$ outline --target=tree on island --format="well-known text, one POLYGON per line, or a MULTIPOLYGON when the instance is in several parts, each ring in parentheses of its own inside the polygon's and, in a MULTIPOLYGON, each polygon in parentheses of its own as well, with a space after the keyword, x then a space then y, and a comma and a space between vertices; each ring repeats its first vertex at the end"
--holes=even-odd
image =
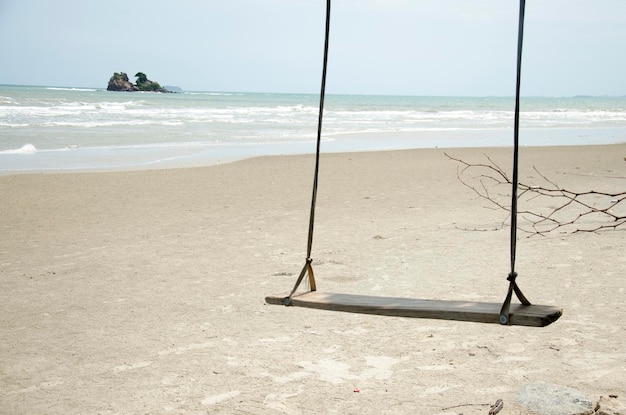
POLYGON ((148 79, 145 73, 139 71, 135 76, 137 79, 136 86, 142 91, 168 92, 170 92, 161 87, 159 83, 148 79))
POLYGON ((137 79, 137 84, 143 84, 147 82, 148 80, 148 79, 145 73, 141 72, 138 72, 135 76, 137 79))

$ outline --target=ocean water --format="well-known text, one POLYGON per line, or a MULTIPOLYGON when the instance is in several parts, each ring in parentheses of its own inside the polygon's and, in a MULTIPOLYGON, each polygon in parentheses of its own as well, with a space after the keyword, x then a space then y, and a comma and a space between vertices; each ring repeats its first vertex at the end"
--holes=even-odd
MULTIPOLYGON (((0 85, 0 173, 77 170, 119 170, 207 165, 254 156, 315 152, 319 98, 316 94, 186 92, 177 94, 133 93, 110 92, 99 89, 18 86, 0 85)), ((514 98, 510 97, 437 97, 329 95, 325 99, 322 151, 331 152, 440 147, 512 146, 514 98)), ((520 145, 562 145, 626 143, 626 97, 586 97, 552 98, 531 97, 522 99, 520 121, 520 145)))

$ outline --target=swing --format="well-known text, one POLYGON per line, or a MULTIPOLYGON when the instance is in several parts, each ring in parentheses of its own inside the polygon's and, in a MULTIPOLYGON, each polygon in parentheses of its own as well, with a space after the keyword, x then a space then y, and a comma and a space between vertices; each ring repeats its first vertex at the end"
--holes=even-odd
POLYGON ((542 305, 531 305, 516 283, 515 260, 516 247, 519 127, 519 111, 521 68, 525 0, 520 0, 518 35, 516 96, 514 122, 514 144, 511 211, 510 260, 509 287, 504 303, 434 300, 331 293, 321 293, 317 291, 311 257, 318 179, 322 122, 327 65, 330 19, 330 0, 327 0, 324 55, 318 124, 316 159, 309 225, 307 253, 305 264, 291 292, 287 294, 267 296, 265 300, 269 304, 302 307, 335 311, 402 317, 437 319, 538 327, 546 326, 557 320, 562 314, 561 307, 542 305), (306 275, 308 278, 310 292, 295 293, 306 275), (511 304, 513 291, 521 304, 511 304))

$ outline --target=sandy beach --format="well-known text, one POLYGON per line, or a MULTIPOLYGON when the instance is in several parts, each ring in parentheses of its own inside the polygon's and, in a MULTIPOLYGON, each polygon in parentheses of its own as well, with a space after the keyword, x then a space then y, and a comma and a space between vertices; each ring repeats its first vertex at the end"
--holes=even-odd
MULTIPOLYGON (((503 399, 502 415, 533 414, 518 398, 524 386, 543 382, 577 390, 593 401, 611 394, 626 396, 625 308, 626 226, 602 233, 564 233, 558 230, 542 236, 519 235, 516 266, 520 287, 533 303, 563 306, 563 317, 546 328, 503 327, 498 325, 372 316, 266 305, 264 297, 290 290, 305 260, 314 157, 300 156, 261 157, 210 167, 122 172, 6 175, 0 177, 0 414, 486 414, 497 399, 503 399)), ((466 148, 330 154, 322 155, 313 256, 318 290, 390 296, 500 302, 505 298, 509 268, 509 232, 504 211, 495 210, 457 180, 457 164, 443 153, 471 162, 484 163, 486 154, 510 172, 510 148, 466 148)), ((575 190, 617 191, 626 189, 626 143, 620 145, 522 148, 520 181, 533 184, 540 172, 563 187, 575 190)))

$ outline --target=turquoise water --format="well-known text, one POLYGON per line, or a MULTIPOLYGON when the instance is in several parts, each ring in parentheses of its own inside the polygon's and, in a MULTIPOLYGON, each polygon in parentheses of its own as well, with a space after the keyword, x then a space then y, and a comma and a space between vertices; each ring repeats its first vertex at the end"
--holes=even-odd
MULTIPOLYGON (((177 94, 131 93, 110 92, 100 89, 12 86, 0 86, 0 172, 64 170, 152 168, 211 164, 250 156, 315 152, 319 98, 314 94, 288 94, 189 92, 177 94)), ((325 104, 322 150, 327 152, 438 147, 507 146, 512 143, 514 101, 512 97, 428 97, 328 95, 325 104)), ((626 141, 626 98, 594 97, 550 98, 531 97, 522 99, 520 121, 521 125, 520 142, 524 145, 606 144, 626 141)))

